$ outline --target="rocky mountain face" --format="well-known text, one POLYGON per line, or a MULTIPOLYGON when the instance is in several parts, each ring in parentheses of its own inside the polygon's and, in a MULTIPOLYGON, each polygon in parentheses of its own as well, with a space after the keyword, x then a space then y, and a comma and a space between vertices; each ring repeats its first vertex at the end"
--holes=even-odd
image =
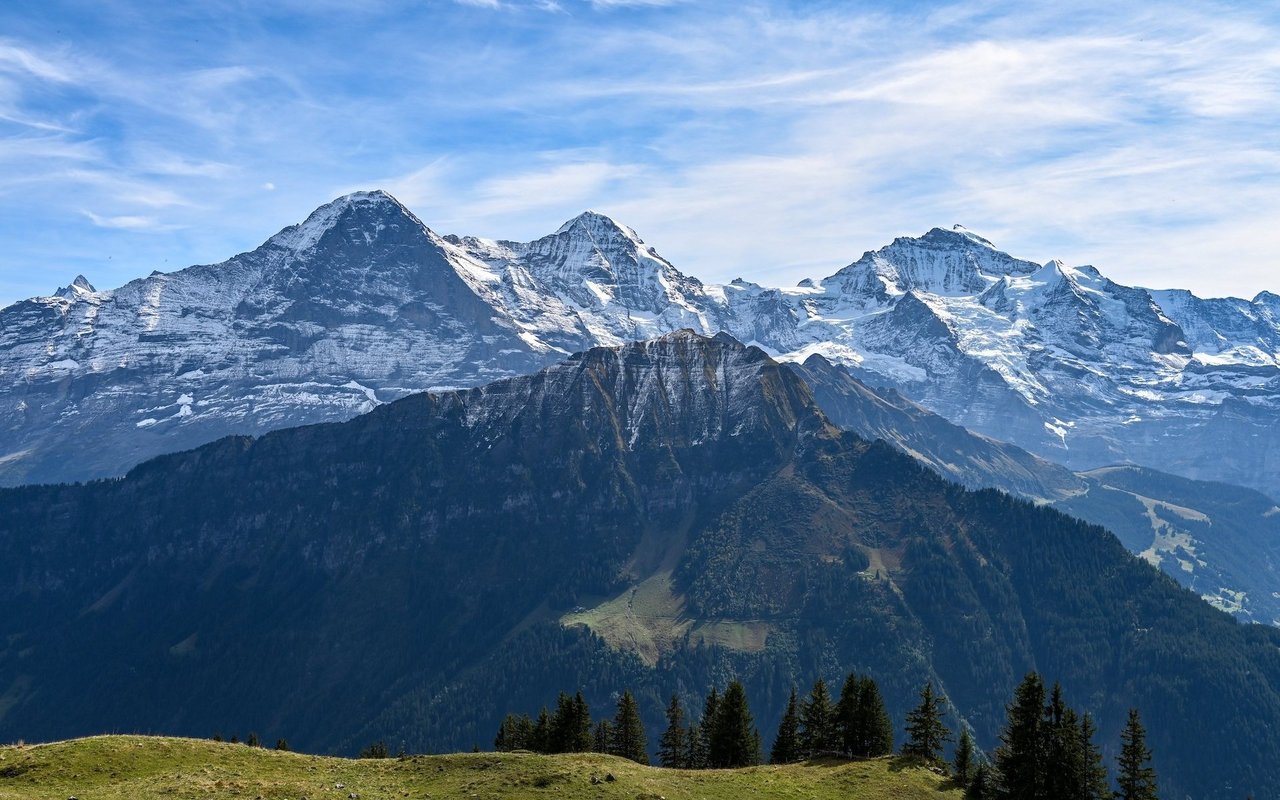
POLYGON ((114 476, 151 455, 184 449, 229 433, 254 434, 290 425, 348 418, 383 402, 429 388, 480 385, 498 377, 524 374, 589 346, 617 344, 685 328, 708 334, 724 330, 785 360, 800 362, 816 352, 874 386, 891 388, 952 422, 1078 470, 1131 462, 1191 477, 1231 482, 1280 496, 1280 298, 1265 292, 1253 300, 1204 300, 1180 291, 1153 291, 1114 284, 1092 268, 1019 261, 969 231, 935 229, 918 238, 901 238, 821 280, 781 290, 739 281, 713 287, 683 274, 628 228, 600 214, 584 213, 543 239, 522 243, 436 235, 386 193, 369 191, 341 198, 252 251, 220 264, 153 276, 102 292, 81 278, 53 295, 0 309, 0 483, 8 485, 114 476))
POLYGON ((820 407, 833 422, 869 440, 884 440, 925 464, 943 476, 969 488, 995 488, 1038 503, 1048 503, 1072 515, 1110 530, 1134 553, 1153 564, 1216 607, 1247 621, 1280 626, 1280 505, 1255 491, 1232 485, 1188 479, 1137 466, 1111 467, 1076 473, 1009 444, 975 434, 928 411, 892 390, 874 390, 816 354, 803 363, 786 365, 810 386, 820 407))
POLYGON ((672 692, 689 702, 733 674, 745 679, 762 732, 772 733, 793 683, 860 670, 879 679, 898 730, 923 681, 934 680, 986 749, 994 746, 1010 692, 1029 668, 1062 682, 1068 698, 1095 714, 1110 750, 1130 704, 1142 708, 1165 791, 1210 799, 1280 793, 1273 765, 1280 756, 1280 633, 1262 626, 1239 626, 1130 554, 1105 530, 994 491, 967 492, 884 443, 868 442, 831 424, 796 371, 732 339, 679 332, 651 341, 590 350, 547 370, 470 389, 410 396, 350 420, 223 440, 145 463, 120 480, 0 490, 0 738, 37 740, 115 729, 198 735, 253 730, 307 749, 352 750, 379 737, 417 751, 467 748, 488 741, 505 711, 534 711, 558 690, 582 688, 598 711, 621 686, 634 688, 652 733, 672 692), (1232 730, 1231 738, 1198 736, 1205 730, 1232 730))

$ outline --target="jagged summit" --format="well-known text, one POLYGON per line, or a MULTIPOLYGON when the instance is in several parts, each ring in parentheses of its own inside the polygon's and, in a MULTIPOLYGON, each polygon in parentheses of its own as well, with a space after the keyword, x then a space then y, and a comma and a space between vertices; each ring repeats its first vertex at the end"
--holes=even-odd
POLYGON ((336 229, 344 229, 350 234, 362 236, 367 240, 383 228, 389 220, 402 220, 425 229, 425 225, 399 201, 382 189, 366 191, 358 191, 339 197, 311 213, 304 222, 286 228, 268 240, 267 244, 297 252, 301 252, 316 246, 326 234, 336 229))
POLYGON ((619 222, 610 216, 593 210, 587 210, 562 224, 553 235, 560 235, 576 231, 584 233, 593 237, 608 237, 621 236, 633 242, 642 244, 644 242, 633 229, 619 222))
POLYGON ((96 292, 94 286, 86 279, 84 275, 80 274, 67 286, 59 288, 54 296, 70 299, 74 299, 83 294, 91 294, 96 292))

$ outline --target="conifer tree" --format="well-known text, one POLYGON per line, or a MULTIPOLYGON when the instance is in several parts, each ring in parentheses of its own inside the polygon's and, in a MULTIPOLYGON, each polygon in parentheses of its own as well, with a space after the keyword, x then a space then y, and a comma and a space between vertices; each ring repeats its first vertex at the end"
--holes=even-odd
POLYGON ((927 682, 920 693, 920 703, 906 717, 906 728, 907 740, 903 748, 904 754, 916 756, 930 762, 941 762, 945 743, 951 740, 951 734, 942 720, 943 710, 941 700, 934 694, 932 682, 927 682))
POLYGON ((973 778, 976 767, 976 756, 974 743, 968 728, 963 728, 956 747, 953 759, 953 775, 957 784, 962 787, 967 787, 973 778))
POLYGON ((556 753, 589 752, 593 744, 592 728, 589 708, 580 690, 573 698, 562 691, 558 697, 556 710, 550 721, 549 742, 549 752, 556 753))
POLYGON ((796 762, 801 760, 799 732, 800 724, 797 695, 794 685, 791 690, 788 703, 780 724, 771 749, 770 764, 784 764, 796 762))
POLYGON ((701 734, 701 726, 691 721, 686 734, 687 755, 685 765, 689 769, 706 769, 706 753, 701 734))
POLYGON ((689 765, 689 746, 684 711, 678 696, 673 693, 666 712, 667 726, 660 739, 659 748, 659 761, 661 766, 669 768, 681 768, 689 765))
POLYGON ((258 735, 254 732, 250 732, 246 741, 246 745, 250 747, 256 747, 260 746, 260 741, 258 735))
POLYGON ((581 691, 578 691, 573 700, 572 708, 571 725, 568 738, 569 752, 589 752, 592 744, 592 729, 590 711, 587 703, 581 691))
POLYGON ((1090 715, 1084 714, 1080 724, 1080 745, 1083 752, 1084 771, 1083 778, 1083 790, 1081 797, 1085 800, 1109 800, 1111 795, 1109 778, 1101 750, 1094 740, 1096 728, 1090 715))
POLYGON ((593 737, 593 752, 602 753, 610 753, 613 739, 612 723, 606 719, 602 719, 597 724, 594 730, 593 737))
POLYGON ((282 738, 277 740, 274 750, 286 752, 290 749, 286 740, 282 738))
POLYGON ((980 761, 974 770, 972 778, 965 789, 964 800, 994 800, 999 796, 996 789, 996 782, 988 763, 980 761))
POLYGON ((527 715, 517 715, 509 713, 505 716, 495 737, 494 746, 496 751, 503 752, 522 749, 535 749, 531 740, 532 722, 527 715))
POLYGON ((534 725, 529 748, 538 753, 551 753, 553 743, 552 739, 551 720, 547 708, 543 706, 534 725))
MULTIPOLYGON (((877 684, 870 676, 859 678, 851 675, 845 686, 851 694, 845 711, 839 711, 845 752, 854 757, 875 757, 893 753, 893 725, 885 707, 877 684)), ((842 702, 847 691, 842 690, 842 702)))
POLYGON ((1045 774, 1044 736, 1042 731, 1045 703, 1045 692, 1043 683, 1038 673, 1032 672, 1026 675, 1016 690, 1013 701, 1007 708, 1007 722, 1001 737, 1002 744, 996 753, 996 768, 1003 784, 1003 797, 1007 800, 1043 800, 1046 781, 1045 774))
POLYGON ((888 713, 876 682, 869 676, 864 678, 860 696, 858 714, 863 721, 864 741, 864 754, 868 757, 877 757, 893 753, 893 723, 888 713))
POLYGON ((800 711, 800 733, 801 753, 806 758, 811 758, 823 753, 838 752, 843 748, 836 743, 835 728, 835 716, 829 693, 824 680, 819 678, 802 704, 800 711))
POLYGON ((1121 735, 1121 750, 1117 760, 1118 772, 1117 778, 1118 790, 1115 794, 1116 800, 1157 800, 1156 775, 1150 764, 1151 754, 1145 743, 1145 732, 1136 708, 1130 708, 1126 725, 1121 735))
POLYGON ((736 679, 728 687, 723 698, 718 701, 708 752, 708 764, 714 768, 732 768, 755 765, 759 759, 759 737, 754 728, 744 686, 736 679))
POLYGON ((562 753, 571 751, 569 743, 574 722, 575 710, 572 698, 562 690, 557 697, 556 709, 551 718, 548 737, 548 753, 562 753))
POLYGON ((1043 752, 1045 761, 1044 794, 1046 800, 1076 800, 1083 786, 1083 759, 1079 747, 1079 732, 1074 712, 1065 705, 1060 684, 1056 682, 1050 691, 1042 722, 1043 752))
POLYGON ((701 753, 699 767, 704 768, 715 766, 711 761, 711 742, 719 711, 720 697, 716 688, 713 686, 706 698, 702 715, 699 726, 698 745, 701 753))
POLYGON ((612 730, 613 739, 612 754, 646 765, 649 763, 647 751, 647 741, 635 698, 628 689, 624 691, 618 702, 612 730))

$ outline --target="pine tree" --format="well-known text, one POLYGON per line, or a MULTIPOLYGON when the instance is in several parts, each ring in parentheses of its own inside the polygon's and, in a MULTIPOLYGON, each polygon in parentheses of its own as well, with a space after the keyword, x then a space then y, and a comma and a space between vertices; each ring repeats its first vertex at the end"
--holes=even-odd
POLYGON ((893 750, 893 723, 889 716, 877 683, 869 676, 862 680, 856 713, 859 721, 860 740, 860 751, 857 755, 865 757, 876 757, 891 754, 893 750))
POLYGON ((251 732, 246 740, 246 745, 250 747, 260 747, 260 741, 258 736, 255 732, 251 732))
POLYGON ((943 710, 941 700, 933 693, 932 682, 927 682, 921 691, 919 705, 907 714, 906 725, 907 740, 902 753, 919 757, 929 762, 941 762, 945 743, 953 738, 942 720, 943 710))
POLYGON ((974 743, 968 728, 963 728, 956 747, 953 760, 953 775, 957 784, 962 787, 967 787, 974 777, 976 756, 974 743))
POLYGON ((1043 800, 1046 783, 1044 741, 1042 726, 1045 703, 1045 689, 1039 675, 1033 672, 1026 675, 1016 690, 1013 702, 1008 706, 1006 727, 1001 736, 1002 745, 996 752, 996 770, 1000 773, 1006 800, 1043 800))
POLYGON ((1121 749, 1117 762, 1118 769, 1117 782, 1119 788, 1115 795, 1116 800, 1157 800, 1156 778, 1154 770, 1150 765, 1151 754, 1145 743, 1145 733, 1136 707, 1129 710, 1127 723, 1121 735, 1121 749))
POLYGON ((678 696, 673 693, 666 714, 668 725, 660 739, 659 760, 661 766, 668 768, 680 768, 688 766, 689 746, 685 724, 685 714, 678 696))
POLYGON ((496 751, 505 752, 522 749, 533 749, 531 738, 532 722, 527 715, 517 715, 508 713, 504 718, 495 737, 494 746, 496 751))
POLYGON ((552 737, 551 722, 547 708, 543 705, 533 728, 529 749, 539 753, 551 753, 553 744, 552 737))
POLYGON ((568 734, 569 752, 590 752, 592 744, 592 729, 590 711, 587 703, 581 691, 578 691, 574 697, 573 704, 572 724, 568 734))
POLYGON ((613 745, 611 750, 613 754, 648 766, 647 741, 635 698, 628 689, 624 691, 618 702, 613 727, 613 745))
POLYGON ((573 698, 562 691, 558 697, 556 710, 550 721, 548 751, 554 753, 590 752, 593 743, 592 728, 589 709, 580 690, 573 698))
POLYGON ((732 768, 756 765, 759 759, 759 734, 754 729, 744 686, 735 679, 728 687, 723 698, 718 703, 709 745, 708 758, 709 765, 714 768, 732 768))
POLYGON ((691 721, 686 736, 687 754, 685 764, 688 769, 706 769, 706 754, 701 735, 701 726, 696 724, 691 721))
POLYGON ((711 760, 711 742, 718 716, 721 697, 713 686, 706 698, 702 715, 699 726, 698 744, 701 754, 699 764, 701 768, 709 768, 715 766, 711 760))
POLYGON ((282 738, 277 740, 274 750, 286 752, 290 749, 288 744, 286 740, 282 738))
POLYGON ((612 725, 610 721, 606 719, 602 719, 596 725, 593 736, 593 746, 592 751, 598 753, 609 753, 612 747, 613 735, 612 725))
POLYGON ((886 710, 876 682, 870 677, 861 677, 852 672, 846 679, 835 709, 836 727, 840 746, 843 753, 856 758, 874 757, 891 753, 893 749, 893 724, 886 710))
POLYGON ((996 783, 991 769, 986 762, 979 762, 973 773, 973 777, 966 787, 964 796, 966 800, 994 800, 998 795, 996 788, 996 783))
POLYGON ((800 732, 799 736, 802 755, 806 758, 812 758, 823 753, 837 752, 842 748, 836 742, 834 721, 835 717, 829 693, 824 680, 819 678, 815 683, 810 693, 801 706, 800 715, 800 732))
POLYGON ((800 723, 796 691, 793 685, 790 694, 789 701, 781 721, 771 750, 770 759, 770 764, 784 764, 796 762, 801 760, 799 729, 800 723))
POLYGON ((1083 784, 1083 758, 1078 746, 1079 732, 1075 712, 1066 706, 1060 685, 1056 681, 1050 692, 1042 721, 1043 750, 1045 761, 1045 776, 1044 795, 1047 800, 1074 800, 1079 797, 1083 784))
POLYGON ((1096 728, 1090 715, 1085 714, 1081 720, 1079 737, 1084 760, 1083 791, 1081 797, 1085 800, 1109 800, 1111 794, 1108 774, 1101 750, 1094 740, 1096 728))

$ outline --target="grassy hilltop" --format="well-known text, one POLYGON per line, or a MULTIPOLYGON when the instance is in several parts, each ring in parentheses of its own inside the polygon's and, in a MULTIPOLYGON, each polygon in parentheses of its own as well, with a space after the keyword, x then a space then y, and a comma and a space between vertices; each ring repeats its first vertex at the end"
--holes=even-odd
POLYGON ((860 762, 828 762, 735 770, 689 771, 646 767, 615 757, 596 754, 554 755, 481 753, 360 760, 305 755, 202 740, 135 736, 102 736, 43 745, 0 747, 0 800, 38 799, 135 800, 146 798, 260 798, 264 800, 344 798, 356 795, 363 800, 390 798, 589 798, 739 800, 745 797, 862 800, 958 799, 962 794, 941 776, 902 760, 886 758, 860 762))

